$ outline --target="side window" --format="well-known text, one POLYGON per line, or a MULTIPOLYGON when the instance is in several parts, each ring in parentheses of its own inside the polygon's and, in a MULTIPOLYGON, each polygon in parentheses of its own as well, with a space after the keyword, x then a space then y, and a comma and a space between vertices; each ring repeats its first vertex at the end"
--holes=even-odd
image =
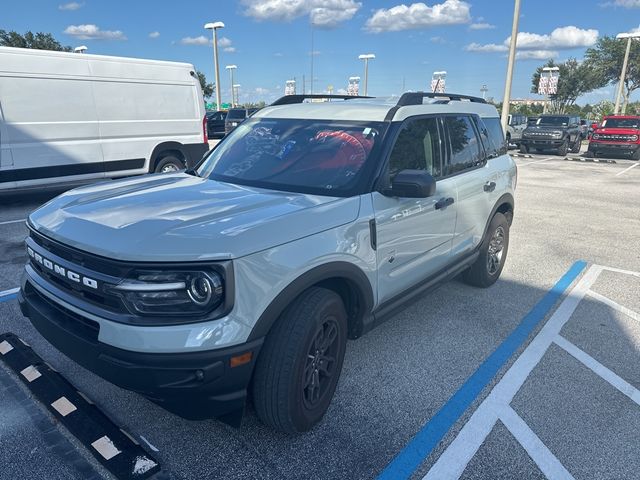
POLYGON ((482 164, 479 142, 472 124, 471 118, 467 116, 448 116, 444 118, 445 126, 448 132, 450 140, 451 153, 449 163, 446 168, 445 174, 450 175, 482 164))
POLYGON ((422 118, 408 121, 403 127, 397 139, 390 156, 389 167, 389 178, 392 179, 400 171, 407 169, 425 170, 436 178, 442 175, 442 160, 437 118, 422 118))
POLYGON ((499 117, 493 117, 489 118, 483 118, 479 120, 479 128, 481 135, 482 142, 485 148, 487 158, 494 158, 504 154, 507 152, 505 138, 500 121, 499 117))

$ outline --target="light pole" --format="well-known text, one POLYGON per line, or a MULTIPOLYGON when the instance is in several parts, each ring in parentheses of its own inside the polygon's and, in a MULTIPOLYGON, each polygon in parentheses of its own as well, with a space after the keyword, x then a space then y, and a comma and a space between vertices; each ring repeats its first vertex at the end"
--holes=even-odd
POLYGON ((234 104, 235 106, 239 105, 239 88, 242 86, 239 84, 233 84, 235 98, 236 100, 234 104))
POLYGON ((481 95, 482 93, 482 98, 486 100, 486 93, 487 93, 489 89, 488 89, 487 85, 482 85, 481 90, 480 88, 481 95))
MULTIPOLYGON (((616 36, 617 39, 622 39, 626 38, 627 42, 623 65, 621 73, 618 87, 616 95, 616 99, 614 111, 614 115, 618 115, 620 109, 620 105, 623 94, 625 78, 627 69, 631 46, 631 42, 633 38, 640 38, 640 33, 621 33, 616 36)), ((623 109, 623 114, 626 110, 626 102, 623 109)))
POLYGON ((506 132, 508 120, 512 82, 515 59, 520 11, 520 0, 515 0, 514 9, 511 38, 510 43, 508 61, 506 78, 501 117, 501 123, 503 131, 506 132))
POLYGON ((88 50, 87 46, 83 45, 77 47, 75 47, 74 50, 75 53, 83 53, 88 50))
POLYGON ((221 98, 220 81, 218 63, 217 36, 217 29, 226 27, 223 22, 217 21, 219 22, 214 22, 205 24, 204 28, 207 29, 212 30, 213 34, 214 65, 216 97, 217 110, 221 110, 221 98))
POLYGON ((371 54, 363 54, 359 55, 358 59, 364 60, 364 96, 367 96, 368 92, 368 61, 376 58, 375 55, 370 53, 371 54))
POLYGON ((231 105, 235 107, 236 101, 235 103, 234 84, 234 72, 237 68, 237 66, 235 65, 227 65, 225 68, 230 71, 230 75, 231 97, 231 105))

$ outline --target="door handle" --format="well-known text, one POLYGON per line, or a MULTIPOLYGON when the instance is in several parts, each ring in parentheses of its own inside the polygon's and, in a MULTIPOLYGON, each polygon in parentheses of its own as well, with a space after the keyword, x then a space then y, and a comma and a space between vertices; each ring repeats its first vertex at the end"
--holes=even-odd
POLYGON ((442 198, 435 203, 435 209, 444 209, 454 203, 454 198, 450 197, 446 197, 448 198, 442 198))
POLYGON ((483 188, 485 192, 492 192, 494 191, 496 187, 496 183, 492 181, 485 183, 483 188))

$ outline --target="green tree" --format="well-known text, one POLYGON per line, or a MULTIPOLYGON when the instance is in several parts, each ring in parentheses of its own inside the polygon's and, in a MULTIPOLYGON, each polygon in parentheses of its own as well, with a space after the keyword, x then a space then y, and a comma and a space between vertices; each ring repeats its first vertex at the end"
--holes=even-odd
MULTIPOLYGON (((600 38, 594 47, 587 50, 585 54, 586 62, 589 68, 595 71, 605 79, 607 84, 618 84, 623 64, 627 41, 605 36, 600 38)), ((631 93, 640 87, 640 42, 632 40, 627 72, 624 83, 623 102, 623 113, 628 105, 631 93)))
POLYGON ((611 101, 605 100, 600 101, 600 102, 593 106, 593 117, 596 121, 600 121, 604 116, 608 115, 612 115, 614 110, 614 105, 611 101))
POLYGON ((37 49, 45 50, 64 51, 72 51, 71 46, 64 46, 53 37, 52 34, 40 32, 34 34, 30 31, 28 31, 24 34, 20 34, 15 31, 6 31, 0 29, 0 46, 37 49))
MULTIPOLYGON (((204 73, 200 71, 196 71, 196 73, 200 83, 204 99, 209 98, 213 95, 215 88, 212 83, 207 83, 206 77, 204 73)), ((216 107, 219 109, 221 106, 216 107)))
POLYGON ((573 106, 577 99, 584 94, 606 85, 607 81, 602 72, 594 69, 585 62, 580 63, 575 59, 570 59, 563 63, 557 64, 553 60, 549 60, 545 65, 538 67, 532 77, 532 85, 531 92, 537 93, 539 82, 543 67, 559 67, 559 76, 557 93, 550 96, 550 109, 549 113, 565 113, 569 107, 573 106))

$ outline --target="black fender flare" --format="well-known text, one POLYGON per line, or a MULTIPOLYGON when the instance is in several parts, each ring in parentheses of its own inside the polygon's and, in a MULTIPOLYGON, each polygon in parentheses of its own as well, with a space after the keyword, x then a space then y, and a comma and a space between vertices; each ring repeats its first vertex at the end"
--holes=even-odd
POLYGON ((179 151, 183 157, 182 159, 186 165, 188 158, 184 148, 184 145, 178 142, 172 141, 166 141, 168 142, 163 142, 157 145, 151 153, 149 166, 150 172, 154 169, 160 154, 166 151, 179 151))
MULTIPOLYGON (((514 206, 515 204, 513 195, 510 193, 505 193, 498 199, 493 208, 488 218, 485 226, 483 236, 483 240, 486 236, 491 221, 497 212, 501 211, 501 207, 504 205, 508 205, 510 212, 514 213, 515 209, 514 206)), ((512 217, 507 219, 509 220, 509 225, 511 225, 512 217)))
POLYGON ((347 281, 356 296, 357 310, 349 312, 349 331, 357 330, 364 317, 372 311, 374 301, 373 288, 366 274, 356 265, 348 262, 340 261, 334 261, 312 268, 298 277, 282 290, 262 313, 253 328, 247 340, 249 342, 266 336, 275 322, 290 304, 302 293, 309 288, 320 283, 335 280, 347 281))

